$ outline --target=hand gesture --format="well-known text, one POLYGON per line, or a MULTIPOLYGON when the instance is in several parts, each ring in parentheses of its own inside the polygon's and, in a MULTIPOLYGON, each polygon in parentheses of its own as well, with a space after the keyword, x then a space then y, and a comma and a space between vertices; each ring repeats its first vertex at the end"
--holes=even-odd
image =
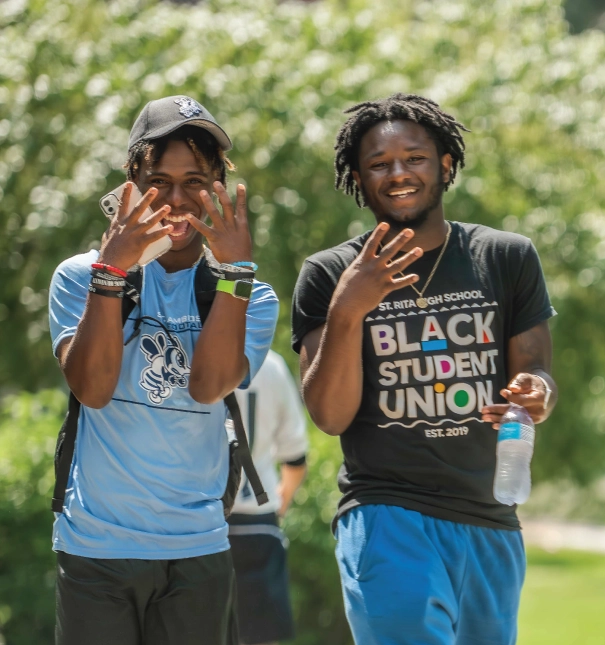
POLYGON ((423 251, 418 246, 399 258, 395 257, 413 237, 413 230, 405 229, 395 236, 393 240, 380 249, 381 243, 390 227, 387 223, 380 223, 374 230, 356 259, 342 274, 331 301, 330 311, 336 310, 354 318, 361 318, 377 307, 390 292, 415 283, 418 279, 417 274, 400 275, 410 264, 422 255, 423 251))
POLYGON ((223 217, 206 190, 200 191, 200 196, 212 223, 212 228, 192 215, 187 216, 189 223, 205 237, 214 256, 219 263, 231 263, 241 261, 252 261, 252 243, 247 220, 246 190, 244 184, 238 184, 237 188, 235 209, 225 188, 221 182, 215 181, 213 187, 223 210, 223 217))
POLYGON ((126 212, 133 186, 132 182, 127 182, 123 192, 120 207, 112 220, 109 228, 104 235, 99 257, 99 261, 116 267, 126 271, 136 264, 148 245, 169 234, 173 229, 173 225, 167 225, 155 231, 151 231, 152 227, 161 221, 170 211, 170 206, 164 206, 143 221, 139 220, 157 196, 157 188, 150 188, 138 202, 130 213, 126 212))
POLYGON ((481 409, 483 422, 492 423, 492 427, 497 430, 500 426, 501 418, 509 408, 509 402, 524 406, 529 413, 534 423, 539 423, 547 417, 548 413, 545 404, 546 391, 543 382, 538 376, 528 373, 518 373, 500 393, 508 402, 504 404, 494 404, 481 409))

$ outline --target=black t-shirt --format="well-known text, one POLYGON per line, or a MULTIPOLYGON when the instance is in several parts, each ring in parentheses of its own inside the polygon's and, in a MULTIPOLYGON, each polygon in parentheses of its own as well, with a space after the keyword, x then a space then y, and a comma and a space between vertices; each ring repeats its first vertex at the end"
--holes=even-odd
MULTIPOLYGON (((452 234, 436 272, 424 295, 429 305, 423 310, 416 305, 417 295, 410 286, 390 293, 365 319, 362 354, 364 373, 362 403, 351 425, 340 437, 344 458, 338 481, 342 495, 337 516, 361 504, 392 504, 446 520, 494 528, 519 529, 515 508, 497 503, 492 491, 496 454, 497 431, 480 420, 483 405, 506 401, 498 394, 512 375, 507 374, 507 340, 554 316, 537 253, 530 240, 520 235, 498 231, 484 226, 452 222, 452 234)), ((371 233, 365 234, 307 258, 299 276, 293 298, 293 347, 297 353, 306 334, 325 322, 330 301, 341 274, 357 256, 371 233)), ((407 270, 420 275, 416 287, 421 290, 439 254, 440 248, 427 252, 407 270)))

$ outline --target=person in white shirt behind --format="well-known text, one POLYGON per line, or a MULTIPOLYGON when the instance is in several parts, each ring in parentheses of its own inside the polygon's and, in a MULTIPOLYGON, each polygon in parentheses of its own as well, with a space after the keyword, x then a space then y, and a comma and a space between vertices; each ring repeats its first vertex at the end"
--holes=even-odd
POLYGON ((284 537, 279 527, 279 520, 283 518, 306 474, 306 456, 308 445, 306 430, 306 418, 297 386, 283 358, 271 349, 264 363, 246 391, 236 392, 256 468, 270 500, 260 508, 244 473, 238 495, 229 519, 229 536, 237 582, 238 616, 241 642, 246 645, 271 645, 294 637, 294 628, 289 595, 284 537))

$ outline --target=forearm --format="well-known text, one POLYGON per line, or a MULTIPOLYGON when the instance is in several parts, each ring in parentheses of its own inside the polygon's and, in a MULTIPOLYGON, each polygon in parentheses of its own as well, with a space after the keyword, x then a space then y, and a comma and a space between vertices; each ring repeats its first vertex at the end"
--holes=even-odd
POLYGON ((307 472, 307 468, 306 464, 298 466, 294 466, 286 464, 282 464, 280 469, 281 473, 281 479, 279 487, 279 493, 281 500, 280 508, 278 513, 282 518, 288 509, 296 492, 304 480, 307 472))
POLYGON ((116 387, 120 373, 123 350, 123 335, 121 315, 122 300, 89 294, 85 310, 74 336, 59 347, 58 355, 60 366, 70 389, 81 403, 91 408, 101 408, 108 404, 116 387))
POLYGON ((314 422, 321 430, 330 435, 340 435, 350 426, 361 404, 363 376, 362 367, 362 342, 363 332, 362 321, 343 315, 332 309, 324 327, 317 353, 302 378, 302 390, 305 403, 314 422))
POLYGON ((195 347, 189 381, 189 391, 192 397, 200 403, 210 404, 219 401, 239 386, 247 374, 248 364, 244 351, 245 347, 246 317, 247 301, 236 298, 226 293, 218 292, 195 347))

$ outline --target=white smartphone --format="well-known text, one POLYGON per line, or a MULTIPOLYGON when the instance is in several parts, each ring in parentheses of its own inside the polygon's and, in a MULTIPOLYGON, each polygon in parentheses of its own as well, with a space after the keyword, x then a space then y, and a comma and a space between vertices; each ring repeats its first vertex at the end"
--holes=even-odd
MULTIPOLYGON (((139 259, 137 264, 142 267, 157 258, 169 250, 172 246, 172 242, 169 236, 165 236, 148 245, 139 259)), ((122 196, 126 183, 120 186, 101 198, 100 203, 101 210, 111 221, 117 213, 121 203, 122 196)), ((126 212, 130 212, 135 206, 142 196, 137 186, 133 184, 126 212)), ((153 211, 148 207, 139 220, 145 220, 153 214, 153 211)), ((158 223, 149 230, 154 231, 161 229, 161 224, 158 223)))

